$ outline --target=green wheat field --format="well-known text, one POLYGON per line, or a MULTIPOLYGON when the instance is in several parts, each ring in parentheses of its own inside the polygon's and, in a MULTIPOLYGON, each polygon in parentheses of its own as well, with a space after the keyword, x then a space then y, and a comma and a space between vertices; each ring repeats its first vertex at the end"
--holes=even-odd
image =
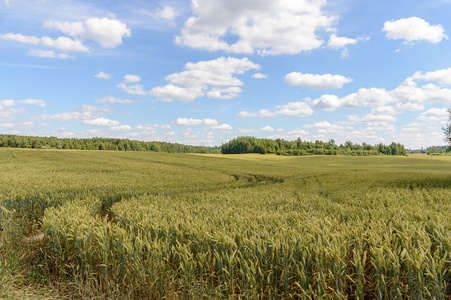
POLYGON ((402 157, 375 156, 371 157, 327 156, 286 157, 273 155, 209 155, 103 151, 40 150, 2 148, 0 155, 0 296, 6 299, 81 299, 428 299, 451 299, 451 157, 408 156, 402 157))

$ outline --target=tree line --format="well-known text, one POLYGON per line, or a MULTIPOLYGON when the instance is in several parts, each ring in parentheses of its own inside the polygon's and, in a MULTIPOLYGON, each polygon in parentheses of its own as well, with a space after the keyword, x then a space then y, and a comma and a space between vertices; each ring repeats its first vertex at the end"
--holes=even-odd
POLYGON ((333 139, 326 142, 317 140, 316 142, 304 141, 299 138, 294 141, 289 141, 282 139, 263 139, 252 137, 238 137, 228 142, 223 144, 221 148, 221 154, 257 153, 264 154, 271 153, 281 155, 301 156, 306 155, 343 155, 362 156, 385 155, 406 155, 406 150, 404 145, 394 142, 389 145, 380 144, 374 145, 363 143, 361 145, 348 141, 343 144, 337 145, 333 139))
POLYGON ((37 149, 59 149, 92 150, 133 151, 147 151, 173 153, 202 153, 215 154, 219 153, 228 154, 253 153, 267 154, 290 155, 300 156, 307 155, 341 155, 368 156, 384 154, 385 155, 405 155, 406 151, 404 146, 398 143, 392 143, 389 145, 378 144, 373 146, 365 143, 357 144, 348 141, 343 144, 337 145, 333 139, 326 142, 318 140, 314 142, 306 141, 302 141, 300 137, 294 141, 290 141, 282 139, 261 139, 253 137, 238 137, 224 144, 220 147, 193 146, 176 143, 154 141, 148 142, 134 140, 114 138, 68 138, 46 137, 11 135, 4 134, 0 136, 0 147, 30 148, 37 149))
POLYGON ((37 149, 64 149, 87 150, 102 150, 125 151, 147 151, 173 153, 220 153, 220 147, 216 147, 194 146, 175 143, 153 141, 149 142, 125 139, 113 138, 67 138, 47 137, 8 135, 0 135, 0 147, 30 148, 37 149))

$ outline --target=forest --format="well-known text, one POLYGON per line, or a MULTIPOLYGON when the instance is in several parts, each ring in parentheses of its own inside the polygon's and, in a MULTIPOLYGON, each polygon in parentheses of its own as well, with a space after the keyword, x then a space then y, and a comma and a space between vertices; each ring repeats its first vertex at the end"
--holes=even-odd
POLYGON ((406 150, 404 145, 394 142, 389 145, 378 144, 373 146, 365 143, 358 144, 347 141, 343 144, 337 145, 333 139, 326 142, 318 140, 314 142, 307 141, 303 141, 299 138, 294 141, 289 141, 281 139, 271 140, 273 139, 260 139, 253 137, 238 137, 222 145, 220 153, 227 154, 260 153, 260 154, 273 153, 280 155, 296 156, 313 155, 341 155, 362 156, 385 155, 406 155, 406 150))
POLYGON ((0 147, 46 149, 100 150, 127 151, 146 151, 172 153, 243 154, 248 153, 271 154, 293 156, 316 155, 341 155, 362 156, 385 155, 406 155, 406 150, 404 146, 398 143, 392 143, 388 145, 379 144, 374 146, 364 143, 360 145, 349 141, 344 144, 337 145, 333 139, 326 142, 318 140, 314 142, 306 141, 302 141, 300 137, 294 141, 290 141, 282 139, 261 139, 253 137, 238 137, 219 146, 213 147, 184 145, 184 144, 154 141, 150 142, 116 138, 64 138, 9 135, 0 135, 0 147))
POLYGON ((41 149, 63 149, 86 150, 102 150, 125 151, 147 151, 171 153, 220 153, 220 147, 210 147, 186 145, 175 143, 154 141, 150 142, 116 138, 67 138, 47 137, 8 135, 0 135, 0 147, 26 148, 41 149))

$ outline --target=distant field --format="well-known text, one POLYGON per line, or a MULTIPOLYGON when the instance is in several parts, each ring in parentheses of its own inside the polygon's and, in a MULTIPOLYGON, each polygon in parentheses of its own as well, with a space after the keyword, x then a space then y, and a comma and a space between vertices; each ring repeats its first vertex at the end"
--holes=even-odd
POLYGON ((219 155, 172 154, 139 152, 37 150, 2 148, 0 152, 0 235, 0 297, 24 287, 54 288, 61 294, 77 298, 132 299, 270 298, 341 299, 399 299, 451 299, 451 157, 410 156, 404 157, 379 156, 369 157, 331 156, 219 155))

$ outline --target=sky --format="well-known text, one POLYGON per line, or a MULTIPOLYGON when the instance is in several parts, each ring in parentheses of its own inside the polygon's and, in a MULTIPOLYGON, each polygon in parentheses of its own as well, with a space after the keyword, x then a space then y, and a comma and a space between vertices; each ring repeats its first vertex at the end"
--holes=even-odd
POLYGON ((451 0, 399 0, 395 1, 343 0, 153 0, 106 1, 44 0, 0 0, 0 133, 9 134, 82 138, 99 137, 114 137, 150 141, 162 141, 209 146, 220 145, 238 136, 329 141, 377 144, 401 143, 412 149, 445 144, 442 128, 448 120, 448 109, 451 105, 451 0))

